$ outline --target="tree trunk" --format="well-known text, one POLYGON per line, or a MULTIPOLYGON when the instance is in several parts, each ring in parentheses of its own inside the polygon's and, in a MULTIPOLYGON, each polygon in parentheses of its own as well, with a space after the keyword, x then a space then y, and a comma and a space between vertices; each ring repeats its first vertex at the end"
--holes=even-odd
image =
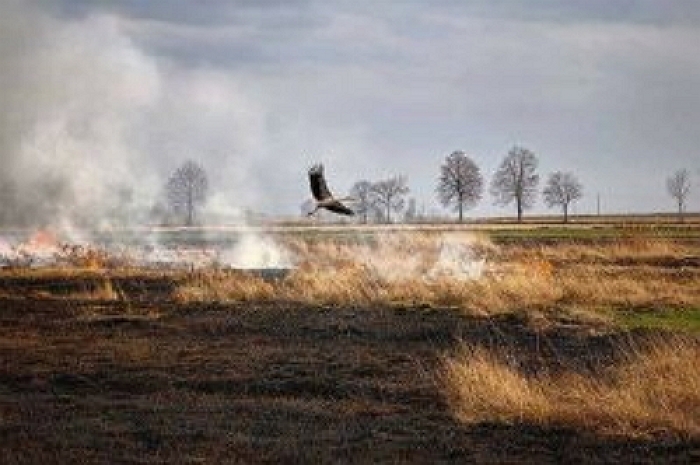
POLYGON ((461 201, 460 200, 459 207, 459 222, 460 224, 463 223, 463 205, 461 201))
POLYGON ((564 223, 568 223, 568 204, 566 203, 564 203, 563 207, 564 219, 564 223))
POLYGON ((679 200, 678 205, 678 215, 679 221, 680 223, 684 223, 683 206, 683 200, 679 200))
POLYGON ((522 222, 522 216, 523 212, 522 203, 521 199, 518 197, 517 199, 516 197, 517 215, 517 222, 520 223, 522 222))

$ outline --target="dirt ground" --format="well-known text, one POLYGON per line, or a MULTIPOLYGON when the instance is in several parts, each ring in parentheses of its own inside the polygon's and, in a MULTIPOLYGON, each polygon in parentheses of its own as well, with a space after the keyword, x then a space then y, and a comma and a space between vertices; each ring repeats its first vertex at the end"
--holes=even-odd
POLYGON ((90 282, 27 280, 2 278, 0 304, 0 463, 518 463, 700 463, 700 442, 678 441, 661 436, 650 439, 632 439, 529 424, 462 424, 453 417, 436 383, 441 357, 456 351, 462 341, 489 347, 507 347, 523 355, 523 370, 566 368, 586 371, 614 362, 621 347, 648 336, 644 333, 610 334, 566 320, 542 328, 522 314, 488 318, 471 317, 450 308, 395 308, 313 307, 290 303, 180 304, 167 299, 168 281, 127 280, 119 286, 134 294, 116 302, 56 295, 56 290, 90 288, 90 282))

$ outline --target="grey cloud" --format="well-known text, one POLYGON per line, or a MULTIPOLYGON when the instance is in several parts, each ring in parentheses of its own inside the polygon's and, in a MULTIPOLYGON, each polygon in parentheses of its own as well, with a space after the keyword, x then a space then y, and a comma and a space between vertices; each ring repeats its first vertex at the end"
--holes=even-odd
POLYGON ((413 12, 449 12, 459 16, 524 20, 576 22, 587 21, 635 22, 659 24, 700 22, 700 7, 695 0, 614 0, 477 0, 473 1, 453 0, 405 0, 398 2, 378 2, 371 0, 340 0, 330 1, 308 0, 208 0, 194 2, 190 0, 102 0, 98 2, 87 0, 36 0, 44 7, 58 15, 68 18, 80 17, 96 12, 109 12, 132 18, 157 20, 181 24, 205 26, 236 22, 247 14, 257 11, 273 17, 282 12, 305 12, 311 14, 319 14, 331 11, 349 11, 360 12, 365 15, 400 15, 413 12))
POLYGON ((110 13, 137 20, 150 20, 190 26, 208 27, 226 24, 240 24, 254 19, 258 21, 267 21, 267 24, 281 26, 292 24, 288 18, 303 17, 309 10, 310 0, 208 0, 194 2, 190 0, 104 0, 97 2, 89 0, 36 0, 48 11, 61 18, 68 19, 82 18, 88 15, 98 13, 110 13))
MULTIPOLYGON (((31 66, 0 76, 26 93, 85 79, 80 73, 95 72, 97 98, 92 106, 76 89, 65 98, 86 113, 71 115, 80 125, 114 105, 114 122, 124 126, 123 138, 97 140, 130 156, 143 170, 164 176, 183 158, 198 157, 211 172, 222 199, 272 212, 294 214, 308 194, 303 171, 314 161, 325 161, 340 193, 359 178, 373 179, 405 173, 419 204, 434 205, 434 183, 440 161, 453 150, 464 150, 475 158, 488 178, 512 144, 524 145, 540 155, 543 176, 554 170, 575 170, 589 194, 579 208, 590 212, 597 192, 602 192, 605 209, 665 209, 664 175, 681 166, 698 169, 694 148, 700 145, 695 129, 700 123, 700 60, 694 50, 699 38, 697 9, 692 2, 666 1, 663 11, 650 1, 517 1, 291 2, 206 2, 196 9, 191 2, 101 2, 43 0, 39 5, 52 16, 39 30, 70 28, 84 41, 96 30, 95 21, 106 21, 114 29, 102 42, 115 62, 102 62, 95 48, 84 62, 107 63, 92 68, 70 67, 34 56, 33 64, 67 73, 65 77, 31 84, 31 66), (155 80, 153 94, 141 108, 130 103, 131 82, 149 82, 148 75, 155 80), (138 67, 129 67, 123 56, 137 57, 138 67), (107 46, 114 39, 122 45, 117 50, 107 46)), ((53 105, 20 105, 5 91, 0 98, 25 117, 2 125, 33 129, 36 113, 50 112, 53 105)), ((494 208, 486 198, 473 214, 509 213, 494 208)), ((38 42, 27 23, 12 36, 38 42)), ((15 63, 32 57, 36 48, 29 54, 14 54, 15 63)), ((48 47, 52 54, 66 53, 64 49, 48 47)))
MULTIPOLYGON (((660 25, 683 24, 700 25, 700 6, 695 0, 611 0, 483 0, 471 1, 449 0, 436 0, 430 2, 430 10, 448 12, 457 16, 547 22, 579 23, 584 22, 643 23, 660 25)), ((412 4, 419 6, 425 2, 414 0, 412 4)))

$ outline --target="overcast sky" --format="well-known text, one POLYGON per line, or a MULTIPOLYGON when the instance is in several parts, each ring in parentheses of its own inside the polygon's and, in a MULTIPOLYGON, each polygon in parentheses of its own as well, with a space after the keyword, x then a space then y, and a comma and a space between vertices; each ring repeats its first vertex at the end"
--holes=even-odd
MULTIPOLYGON (((451 151, 464 150, 479 165, 487 182, 512 145, 521 145, 538 154, 542 179, 555 170, 573 171, 584 185, 585 197, 573 208, 576 213, 594 213, 599 193, 603 212, 673 211, 674 203, 665 190, 665 179, 678 168, 689 168, 694 186, 688 208, 700 210, 700 2, 693 0, 436 0, 428 1, 238 0, 113 0, 4 0, 0 52, 0 103, 6 110, 0 118, 0 149, 5 171, 26 182, 46 171, 65 181, 75 209, 126 179, 139 183, 139 199, 155 195, 164 179, 187 158, 201 162, 209 174, 215 207, 252 209, 293 216, 309 196, 305 170, 314 162, 325 162, 330 188, 343 195, 357 179, 377 180, 396 174, 406 175, 419 207, 438 208, 434 192, 440 164, 451 151)), ((495 207, 488 191, 471 216, 514 214, 514 207, 495 207)), ((548 211, 539 201, 536 212, 548 211)))

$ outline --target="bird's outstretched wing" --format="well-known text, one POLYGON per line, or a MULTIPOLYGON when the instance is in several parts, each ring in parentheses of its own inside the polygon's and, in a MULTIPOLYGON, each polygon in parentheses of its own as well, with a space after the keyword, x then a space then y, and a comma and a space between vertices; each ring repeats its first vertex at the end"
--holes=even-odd
POLYGON ((325 208, 335 213, 347 215, 351 216, 355 214, 354 211, 349 208, 340 202, 339 201, 335 201, 325 206, 325 208))
POLYGON ((309 178, 311 190, 314 197, 317 201, 326 200, 332 198, 332 194, 328 188, 324 177, 322 164, 313 165, 309 170, 309 178))

